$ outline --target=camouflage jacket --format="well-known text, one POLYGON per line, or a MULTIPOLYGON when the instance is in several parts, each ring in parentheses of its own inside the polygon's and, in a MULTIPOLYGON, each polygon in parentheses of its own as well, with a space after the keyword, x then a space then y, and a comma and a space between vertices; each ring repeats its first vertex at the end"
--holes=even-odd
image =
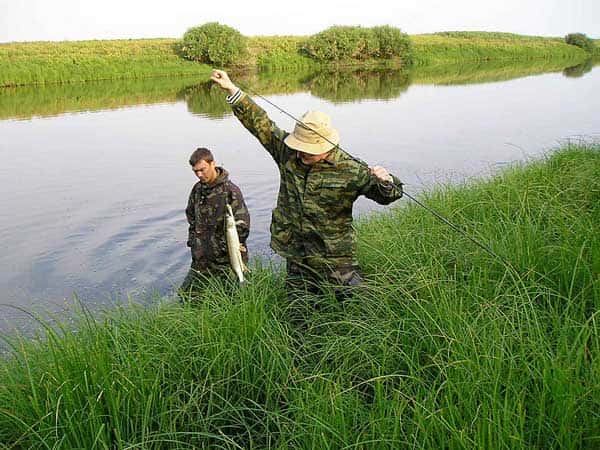
POLYGON ((330 154, 328 158, 311 166, 304 165, 297 157, 297 153, 283 142, 289 133, 280 129, 248 95, 243 94, 232 107, 235 115, 241 122, 261 143, 277 164, 280 174, 280 186, 276 207, 273 211, 271 225, 271 248, 285 258, 317 269, 324 268, 332 269, 357 264, 355 253, 356 245, 352 222, 352 206, 358 196, 363 195, 381 204, 388 204, 402 196, 402 183, 393 175, 393 182, 383 182, 374 176, 366 164, 354 158, 337 147, 330 154))
MULTIPOLYGON (((239 238, 244 247, 249 233, 250 217, 240 189, 228 179, 228 173, 225 169, 217 167, 218 175, 216 180, 212 184, 207 184, 200 181, 195 184, 190 194, 186 210, 186 214, 189 225, 189 231, 187 245, 191 247, 192 259, 192 268, 199 270, 211 269, 217 266, 225 266, 229 265, 225 232, 225 215, 227 202, 231 205, 236 221, 239 238)), ((247 262, 248 256, 247 251, 242 253, 243 258, 247 262)))

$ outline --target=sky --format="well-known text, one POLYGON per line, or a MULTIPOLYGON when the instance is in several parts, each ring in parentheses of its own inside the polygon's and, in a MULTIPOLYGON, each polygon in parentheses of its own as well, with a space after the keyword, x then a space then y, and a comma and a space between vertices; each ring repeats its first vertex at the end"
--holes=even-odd
POLYGON ((304 0, 300 1, 270 0, 243 0, 219 1, 193 0, 0 0, 0 42, 50 40, 54 41, 71 40, 171 37, 180 38, 188 28, 208 22, 217 22, 233 27, 245 35, 309 35, 323 30, 332 25, 359 25, 363 26, 392 25, 410 34, 460 30, 473 31, 499 31, 542 36, 563 36, 572 32, 582 32, 593 38, 600 38, 600 0, 410 0, 304 0))

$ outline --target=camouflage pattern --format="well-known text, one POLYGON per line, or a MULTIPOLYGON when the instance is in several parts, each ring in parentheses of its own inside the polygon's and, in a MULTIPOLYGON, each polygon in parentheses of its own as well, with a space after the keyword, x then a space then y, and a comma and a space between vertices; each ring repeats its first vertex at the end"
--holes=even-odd
POLYGON ((250 216, 239 187, 229 181, 228 173, 225 169, 217 167, 218 177, 213 183, 207 184, 200 181, 195 184, 190 194, 186 211, 189 228, 187 245, 191 248, 192 258, 192 270, 203 272, 217 271, 229 267, 229 261, 225 233, 225 214, 227 202, 231 205, 236 221, 240 241, 243 246, 242 257, 246 263, 248 259, 248 254, 245 244, 249 234, 250 216))
POLYGON ((356 258, 356 244, 352 223, 352 206, 358 196, 363 195, 381 204, 389 204, 402 196, 402 183, 393 175, 393 182, 383 182, 373 175, 367 165, 337 147, 329 153, 328 158, 311 166, 304 165, 297 157, 297 152, 285 145, 284 140, 289 133, 280 129, 248 95, 244 94, 233 106, 233 112, 241 122, 261 143, 270 154, 279 168, 280 176, 280 186, 276 207, 273 211, 271 225, 271 248, 290 262, 323 278, 334 278, 337 270, 341 283, 345 278, 352 277, 351 272, 357 270, 360 275, 356 258))

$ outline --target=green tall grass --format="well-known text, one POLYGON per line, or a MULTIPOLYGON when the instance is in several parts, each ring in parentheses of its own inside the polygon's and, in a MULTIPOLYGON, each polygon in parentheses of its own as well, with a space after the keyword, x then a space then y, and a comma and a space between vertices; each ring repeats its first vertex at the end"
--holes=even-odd
POLYGON ((436 189, 420 198, 510 261, 508 267, 409 202, 358 222, 359 257, 370 283, 341 306, 331 294, 287 299, 279 270, 258 266, 243 289, 214 281, 186 306, 166 302, 152 307, 124 307, 98 319, 82 311, 78 326, 48 327, 39 339, 7 337, 11 352, 0 366, 0 441, 4 448, 105 449, 261 448, 286 449, 359 448, 363 449, 430 448, 463 449, 596 448, 600 443, 600 278, 600 145, 568 145, 544 159, 508 169, 489 180, 436 189))
POLYGON ((140 39, 136 40, 114 40, 14 43, 0 44, 0 87, 33 84, 74 82, 97 80, 136 79, 152 77, 190 75, 206 75, 211 72, 208 66, 184 60, 178 56, 175 50, 176 39, 140 39))
POLYGON ((248 63, 251 65, 255 65, 261 70, 269 71, 310 70, 314 70, 321 66, 305 55, 301 54, 300 50, 306 42, 307 37, 299 36, 255 36, 248 39, 249 58, 248 63))
POLYGON ((414 47, 415 63, 420 65, 445 64, 458 61, 519 60, 548 59, 565 59, 582 61, 588 58, 590 54, 579 48, 565 43, 563 38, 557 38, 526 36, 507 33, 469 32, 444 32, 431 34, 415 35, 411 36, 414 47))

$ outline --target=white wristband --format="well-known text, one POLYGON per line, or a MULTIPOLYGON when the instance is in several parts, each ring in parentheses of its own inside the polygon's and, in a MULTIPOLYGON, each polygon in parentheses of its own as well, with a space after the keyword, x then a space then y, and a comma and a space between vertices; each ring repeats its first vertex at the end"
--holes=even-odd
POLYGON ((232 105, 236 103, 241 97, 242 96, 242 92, 240 88, 238 88, 236 92, 234 94, 230 95, 227 96, 226 99, 227 102, 232 105))

